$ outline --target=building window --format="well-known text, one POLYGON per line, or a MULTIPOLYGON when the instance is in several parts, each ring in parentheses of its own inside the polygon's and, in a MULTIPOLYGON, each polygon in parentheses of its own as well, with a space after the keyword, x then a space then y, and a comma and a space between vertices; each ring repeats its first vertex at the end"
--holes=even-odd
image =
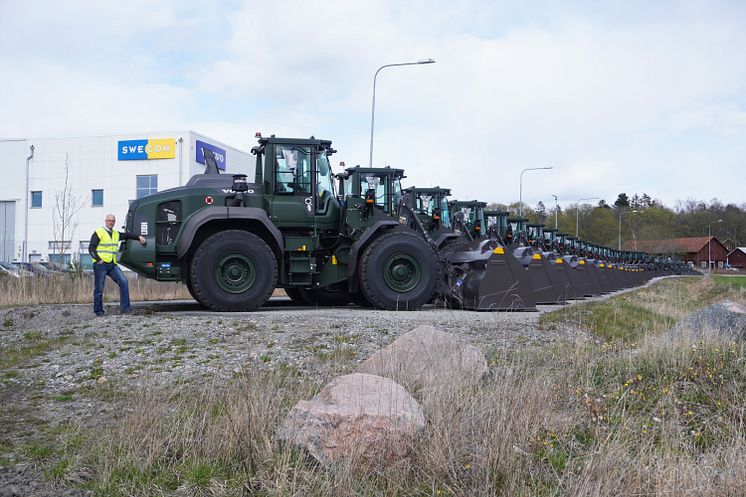
POLYGON ((136 198, 139 199, 157 192, 157 175, 138 175, 136 178, 136 198))
POLYGON ((42 206, 42 192, 40 191, 32 191, 31 194, 31 208, 41 208, 42 206))
POLYGON ((104 200, 104 191, 101 189, 93 189, 92 191, 91 189, 92 199, 92 204, 90 204, 94 207, 99 207, 103 206, 104 200))

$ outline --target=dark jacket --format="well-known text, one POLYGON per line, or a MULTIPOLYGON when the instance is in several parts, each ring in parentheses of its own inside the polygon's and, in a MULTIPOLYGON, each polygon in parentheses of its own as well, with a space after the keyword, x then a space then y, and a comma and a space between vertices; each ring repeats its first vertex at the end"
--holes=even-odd
MULTIPOLYGON (((95 231, 94 232, 90 240, 88 249, 89 253, 92 257, 94 264, 98 262, 101 258, 97 255, 96 249, 100 241, 99 237, 95 231)), ((119 233, 120 241, 125 240, 135 239, 139 239, 139 236, 126 232, 120 231, 119 233)), ((107 230, 110 234, 111 234, 111 230, 107 230)))

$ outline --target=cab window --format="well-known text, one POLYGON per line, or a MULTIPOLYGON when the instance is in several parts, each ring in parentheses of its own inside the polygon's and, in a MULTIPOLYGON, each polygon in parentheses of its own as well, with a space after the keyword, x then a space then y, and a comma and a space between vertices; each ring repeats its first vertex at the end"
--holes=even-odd
POLYGON ((310 149, 307 147, 302 147, 290 145, 277 145, 275 148, 275 191, 278 193, 293 193, 310 194, 312 190, 311 161, 310 149))

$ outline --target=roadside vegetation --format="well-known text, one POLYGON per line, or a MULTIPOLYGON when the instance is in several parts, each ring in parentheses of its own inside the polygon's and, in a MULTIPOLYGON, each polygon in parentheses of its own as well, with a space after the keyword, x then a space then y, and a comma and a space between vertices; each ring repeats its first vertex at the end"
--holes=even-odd
MULTIPOLYGON (((565 307, 542 317, 543 327, 581 326, 592 332, 589 341, 565 343, 508 358, 480 386, 464 391, 441 391, 436 398, 419 398, 429 423, 409 462, 393 468, 362 471, 352 465, 330 469, 317 466, 302 453, 278 444, 274 434, 290 408, 299 400, 311 398, 329 378, 307 378, 289 367, 268 372, 249 365, 230 381, 165 390, 147 387, 113 396, 119 415, 103 427, 70 423, 51 428, 19 450, 41 467, 49 480, 92 490, 98 496, 150 495, 367 496, 454 496, 533 495, 537 496, 740 495, 746 481, 746 434, 743 429, 746 400, 745 344, 716 338, 700 341, 658 339, 662 332, 687 313, 724 298, 746 303, 746 291, 708 278, 672 279, 600 302, 565 307)), ((351 370, 354 361, 339 357, 351 370)))
MULTIPOLYGON (((17 278, 9 276, 0 276, 0 307, 40 304, 81 303, 92 303, 93 285, 93 278, 92 274, 72 272, 47 276, 40 276, 17 278)), ((129 279, 130 300, 150 300, 191 299, 186 286, 179 283, 172 283, 160 282, 139 277, 129 279)), ((109 279, 105 286, 104 302, 118 302, 119 292, 117 285, 109 279)))

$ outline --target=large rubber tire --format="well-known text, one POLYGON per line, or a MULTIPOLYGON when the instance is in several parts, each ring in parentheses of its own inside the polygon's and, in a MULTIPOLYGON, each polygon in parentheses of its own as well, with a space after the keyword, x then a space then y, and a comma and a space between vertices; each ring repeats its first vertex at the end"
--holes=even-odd
POLYGON ((190 268, 190 280, 197 300, 210 309, 218 311, 249 311, 264 305, 271 296, 277 281, 277 261, 271 249, 260 237, 242 230, 229 230, 213 234, 201 244, 193 256, 190 268))
POLYGON ((368 245, 361 256, 358 270, 359 286, 366 299, 377 308, 389 310, 416 310, 433 299, 439 276, 439 266, 436 252, 423 238, 413 231, 402 228, 396 228, 381 235, 368 245))
POLYGON ((307 301, 299 288, 289 287, 291 288, 285 288, 284 290, 289 298, 297 305, 307 306, 312 304, 308 300, 307 301))
POLYGON ((192 284, 190 278, 187 278, 186 285, 189 292, 192 298, 199 303, 200 303, 195 292, 192 284))
POLYGON ((304 299, 314 306, 334 306, 338 307, 347 306, 350 301, 350 296, 347 290, 347 280, 324 288, 303 289, 299 290, 304 299))

